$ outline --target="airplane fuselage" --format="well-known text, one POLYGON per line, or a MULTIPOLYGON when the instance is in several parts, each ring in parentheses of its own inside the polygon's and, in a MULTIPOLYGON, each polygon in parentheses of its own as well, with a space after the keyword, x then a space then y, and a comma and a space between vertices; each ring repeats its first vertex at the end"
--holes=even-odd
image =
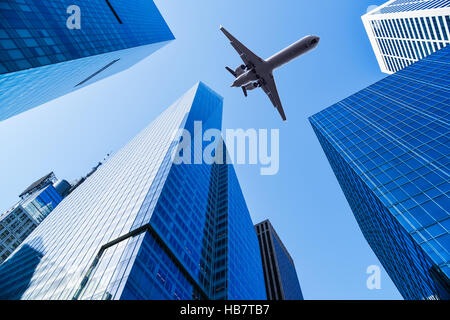
POLYGON ((315 48, 318 44, 320 39, 319 37, 310 35, 305 37, 286 48, 282 50, 266 60, 266 62, 272 70, 276 69, 287 63, 308 52, 315 48))
POLYGON ((264 61, 264 63, 257 67, 252 66, 249 70, 242 74, 238 76, 232 86, 233 87, 241 87, 257 81, 261 78, 260 74, 265 74, 272 73, 276 69, 306 53, 316 48, 321 38, 312 35, 311 36, 307 36, 284 49, 277 53, 271 57, 264 61))

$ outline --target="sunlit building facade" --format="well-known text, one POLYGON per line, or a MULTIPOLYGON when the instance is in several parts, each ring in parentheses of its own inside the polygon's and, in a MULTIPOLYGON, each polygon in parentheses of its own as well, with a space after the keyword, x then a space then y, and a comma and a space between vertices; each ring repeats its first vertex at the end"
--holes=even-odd
POLYGON ((392 0, 365 14, 362 18, 368 36, 381 69, 384 73, 392 74, 433 53, 447 46, 450 42, 450 2, 439 0, 392 0))
POLYGON ((450 287, 450 181, 449 142, 450 46, 392 75, 311 117, 310 121, 364 235, 378 258, 405 299, 449 299, 450 287))
POLYGON ((304 300, 293 259, 279 237, 269 220, 266 220, 254 226, 258 236, 262 258, 266 287, 266 292, 268 300, 304 300))
POLYGON ((207 129, 222 129, 223 99, 204 84, 199 83, 170 107, 67 197, 34 231, 0 268, 0 299, 121 299, 125 300, 220 299, 266 299, 262 266, 257 236, 233 167, 226 164, 176 164, 174 160, 182 141, 176 133, 182 128, 191 134, 192 142, 199 140, 207 129), (201 137, 194 129, 196 121, 202 121, 201 137))
POLYGON ((174 37, 152 0, 135 0, 132 5, 126 0, 82 0, 74 2, 69 0, 60 0, 46 1, 34 0, 24 1, 9 0, 0 2, 0 121, 4 120, 129 68, 163 46, 174 37), (77 4, 80 21, 79 29, 68 28, 76 11, 67 10, 77 4))

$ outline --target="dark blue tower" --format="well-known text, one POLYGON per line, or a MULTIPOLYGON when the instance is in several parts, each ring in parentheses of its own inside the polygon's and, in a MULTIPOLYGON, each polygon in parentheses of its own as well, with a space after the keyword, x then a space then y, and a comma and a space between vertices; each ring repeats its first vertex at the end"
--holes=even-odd
POLYGON ((266 286, 266 292, 268 300, 304 300, 297 274, 296 268, 292 258, 273 227, 269 220, 267 220, 255 225, 255 229, 257 233, 260 247, 266 286))

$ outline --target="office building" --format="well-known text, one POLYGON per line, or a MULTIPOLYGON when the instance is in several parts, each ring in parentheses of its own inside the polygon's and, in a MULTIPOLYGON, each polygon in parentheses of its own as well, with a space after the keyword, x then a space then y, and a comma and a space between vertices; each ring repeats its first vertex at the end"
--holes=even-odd
POLYGON ((450 2, 439 0, 392 0, 365 14, 362 18, 364 25, 382 72, 392 74, 410 65, 447 46, 450 42, 450 2))
POLYGON ((450 272, 450 208, 449 195, 450 189, 449 136, 450 46, 380 81, 311 117, 310 121, 364 235, 378 258, 405 299, 448 299, 450 290, 449 280, 450 272))
POLYGON ((29 0, 25 1, 12 0, 0 2, 0 121, 7 119, 54 99, 129 68, 157 50, 174 38, 153 1, 149 0, 136 0, 131 3, 124 0, 81 0, 77 1, 55 0, 51 1, 29 0), (79 14, 79 29, 71 27, 79 14))
POLYGON ((65 180, 57 181, 54 173, 50 173, 35 182, 26 189, 20 196, 21 200, 10 209, 0 216, 0 263, 6 260, 9 256, 25 239, 50 213, 62 200, 65 195, 59 193, 56 187, 61 184, 67 183, 65 180))
POLYGON ((303 296, 299 282, 295 266, 292 258, 277 234, 269 220, 256 224, 255 227, 258 237, 262 259, 266 288, 267 300, 303 300, 303 296))
POLYGON ((222 98, 200 82, 171 106, 121 150, 100 167, 65 199, 33 232, 0 267, 0 299, 121 299, 126 300, 219 299, 266 299, 265 286, 258 240, 233 166, 225 164, 176 164, 173 155, 185 150, 181 148, 181 139, 176 135, 180 128, 189 132, 194 142, 202 138, 194 129, 197 121, 202 123, 202 134, 209 129, 221 129, 223 105, 222 98))

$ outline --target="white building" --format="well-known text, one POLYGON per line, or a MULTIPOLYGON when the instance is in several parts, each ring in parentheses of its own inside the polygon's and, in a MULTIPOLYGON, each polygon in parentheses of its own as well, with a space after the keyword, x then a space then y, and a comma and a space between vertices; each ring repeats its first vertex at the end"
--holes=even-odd
POLYGON ((363 22, 381 69, 385 73, 392 74, 429 55, 437 51, 446 46, 450 43, 450 0, 392 0, 370 11, 362 17, 363 22))
POLYGON ((25 239, 36 227, 38 223, 19 203, 0 216, 0 264, 7 259, 7 258, 25 239))

